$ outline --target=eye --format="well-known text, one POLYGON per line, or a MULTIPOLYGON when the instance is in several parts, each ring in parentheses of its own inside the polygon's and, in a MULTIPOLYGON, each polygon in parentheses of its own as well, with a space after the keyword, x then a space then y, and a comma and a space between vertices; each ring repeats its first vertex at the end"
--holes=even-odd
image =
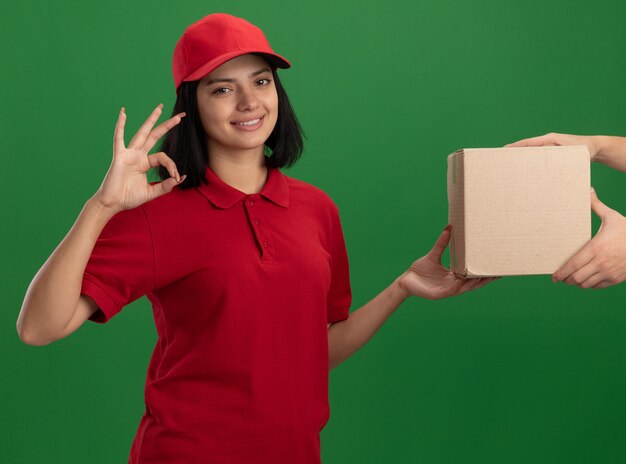
POLYGON ((266 78, 262 78, 262 79, 257 80, 257 84, 260 84, 261 86, 268 85, 271 81, 271 80, 266 78))
POLYGON ((228 92, 230 92, 230 90, 226 88, 218 88, 212 92, 213 94, 220 95, 224 94, 228 92))

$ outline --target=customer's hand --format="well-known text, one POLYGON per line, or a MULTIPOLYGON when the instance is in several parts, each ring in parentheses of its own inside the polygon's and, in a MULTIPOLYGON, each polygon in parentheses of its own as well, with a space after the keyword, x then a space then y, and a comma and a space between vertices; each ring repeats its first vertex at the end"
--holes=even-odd
POLYGON ((587 145, 591 160, 592 162, 600 150, 600 146, 598 136, 584 136, 554 133, 549 133, 544 135, 530 138, 523 139, 513 143, 505 145, 505 147, 520 147, 543 146, 555 146, 578 145, 587 145))
POLYGON ((553 275, 553 282, 562 281, 571 285, 576 285, 582 288, 603 288, 618 284, 626 280, 626 218, 616 211, 603 204, 597 197, 595 190, 591 191, 591 206, 593 210, 603 221, 597 234, 578 252, 558 270, 553 275))
POLYGON ((582 136, 554 133, 550 133, 545 135, 521 140, 504 146, 507 147, 522 147, 559 145, 557 146, 570 145, 587 145, 591 160, 608 166, 619 171, 626 172, 626 137, 597 135, 593 136, 582 136))

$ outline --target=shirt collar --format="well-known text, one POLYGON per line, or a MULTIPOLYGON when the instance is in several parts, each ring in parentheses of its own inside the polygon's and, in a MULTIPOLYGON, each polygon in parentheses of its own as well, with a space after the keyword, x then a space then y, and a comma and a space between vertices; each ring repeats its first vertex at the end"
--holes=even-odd
MULTIPOLYGON (((243 192, 227 184, 223 181, 207 166, 205 172, 205 177, 209 184, 203 183, 197 188, 199 192, 218 208, 225 209, 230 208, 241 199, 250 195, 243 192)), ((282 207, 288 207, 289 201, 289 189, 286 177, 279 169, 273 167, 269 167, 267 180, 261 191, 257 194, 266 198, 272 202, 282 207)))

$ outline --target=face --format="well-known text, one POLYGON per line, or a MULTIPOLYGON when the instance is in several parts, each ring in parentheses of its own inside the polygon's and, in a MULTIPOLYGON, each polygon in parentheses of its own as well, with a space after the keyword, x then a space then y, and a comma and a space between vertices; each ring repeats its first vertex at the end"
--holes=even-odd
POLYGON ((259 56, 248 54, 231 59, 200 80, 196 94, 198 109, 202 124, 207 135, 209 153, 257 150, 262 154, 264 142, 268 139, 276 123, 278 114, 278 97, 270 66, 259 56))

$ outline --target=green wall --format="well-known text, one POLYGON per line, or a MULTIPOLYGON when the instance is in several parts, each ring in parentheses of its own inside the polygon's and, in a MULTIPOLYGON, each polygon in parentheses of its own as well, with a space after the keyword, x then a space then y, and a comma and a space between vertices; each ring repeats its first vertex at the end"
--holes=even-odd
MULTIPOLYGON (((14 326, 29 281, 70 228, 86 200, 97 190, 110 164, 113 129, 121 105, 128 111, 127 143, 156 103, 163 102, 169 114, 175 98, 170 70, 173 47, 187 25, 209 13, 223 11, 242 16, 264 28, 274 49, 292 61, 293 67, 280 74, 308 137, 304 159, 287 174, 324 188, 339 205, 350 258, 355 310, 375 296, 414 260, 427 252, 447 221, 446 154, 462 147, 492 147, 551 131, 581 134, 625 134, 626 4, 620 0, 432 1, 319 1, 315 3, 288 1, 59 1, 4 4, 0 22, 2 46, 1 100, 2 170, 0 193, 4 221, 0 275, 4 300, 0 328, 0 437, 0 463, 124 463, 143 409, 143 381, 156 336, 147 299, 137 300, 107 325, 86 324, 69 337, 43 348, 20 343, 14 326)), ((368 345, 331 373, 331 419, 322 434, 324 463, 622 463, 626 461, 626 284, 594 292, 551 282, 549 276, 507 277, 475 292, 439 302, 407 300, 368 345)), ((604 203, 626 214, 625 175, 593 165, 592 182, 604 203)))

